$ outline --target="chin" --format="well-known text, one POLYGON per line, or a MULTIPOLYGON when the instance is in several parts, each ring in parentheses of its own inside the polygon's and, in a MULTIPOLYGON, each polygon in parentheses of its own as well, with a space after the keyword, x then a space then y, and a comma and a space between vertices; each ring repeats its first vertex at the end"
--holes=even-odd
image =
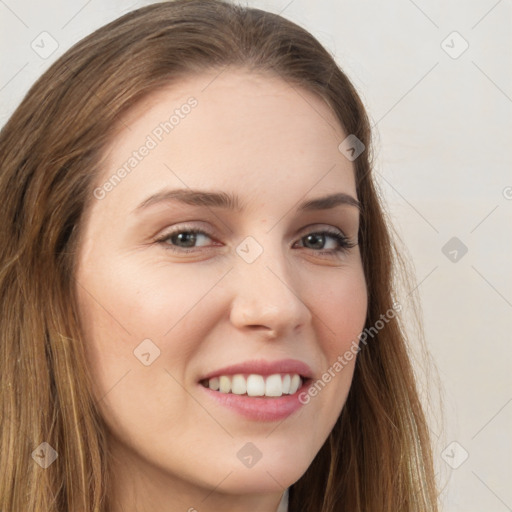
POLYGON ((267 457, 263 456, 253 467, 243 467, 243 465, 238 465, 232 468, 232 472, 225 482, 226 486, 224 491, 234 493, 263 493, 282 492, 284 488, 289 487, 301 478, 308 468, 316 454, 312 454, 310 457, 298 458, 295 453, 288 451, 277 458, 275 453, 267 457))

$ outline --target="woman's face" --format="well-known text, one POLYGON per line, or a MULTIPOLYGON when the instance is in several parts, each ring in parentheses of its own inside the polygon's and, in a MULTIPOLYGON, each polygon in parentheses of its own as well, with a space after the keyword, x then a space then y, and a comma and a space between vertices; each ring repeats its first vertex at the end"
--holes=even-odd
POLYGON ((358 242, 359 209, 349 199, 357 200, 353 165, 337 148, 347 136, 326 104, 314 95, 271 76, 232 70, 192 77, 151 96, 122 119, 123 130, 111 146, 95 190, 79 247, 76 292, 99 409, 108 427, 112 452, 119 463, 115 475, 126 487, 119 493, 126 502, 133 488, 146 489, 145 500, 156 501, 161 489, 170 489, 178 505, 207 511, 220 495, 272 496, 273 501, 304 473, 327 438, 344 405, 351 382, 355 360, 346 361, 341 370, 334 364, 352 347, 363 329, 368 302, 358 242), (339 193, 340 201, 311 202, 339 193), (306 392, 317 381, 317 394, 306 392), (330 379, 321 376, 330 369, 330 379))

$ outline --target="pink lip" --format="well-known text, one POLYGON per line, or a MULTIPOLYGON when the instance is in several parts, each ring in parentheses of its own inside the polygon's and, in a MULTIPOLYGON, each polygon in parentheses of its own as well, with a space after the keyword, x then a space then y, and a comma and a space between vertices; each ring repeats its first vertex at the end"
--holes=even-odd
POLYGON ((224 367, 213 371, 202 377, 200 380, 204 380, 223 375, 246 374, 250 374, 269 375, 281 373, 296 373, 306 378, 312 378, 313 374, 312 370, 306 363, 292 359, 284 359, 277 361, 271 362, 264 360, 258 360, 248 361, 237 364, 224 367))
POLYGON ((222 405, 251 420, 258 421, 267 422, 283 420, 305 405, 299 399, 299 395, 307 390, 312 380, 308 379, 293 395, 284 395, 280 397, 250 397, 246 395, 239 395, 215 391, 198 384, 198 387, 210 398, 222 405))
POLYGON ((285 359, 272 362, 264 360, 258 360, 248 361, 233 365, 227 366, 211 372, 202 377, 199 382, 199 388, 210 398, 222 405, 251 420, 260 421, 276 421, 285 419, 304 405, 299 399, 299 395, 305 391, 310 385, 313 374, 312 370, 306 363, 292 359, 285 359), (201 382, 220 375, 250 374, 269 375, 278 374, 299 374, 303 379, 303 385, 292 395, 284 395, 280 397, 252 397, 221 392, 212 390, 202 385, 201 382))

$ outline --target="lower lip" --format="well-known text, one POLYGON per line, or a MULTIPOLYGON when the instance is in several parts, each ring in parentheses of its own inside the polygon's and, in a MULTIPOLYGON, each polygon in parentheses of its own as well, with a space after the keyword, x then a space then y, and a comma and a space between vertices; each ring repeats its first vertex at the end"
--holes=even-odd
POLYGON ((298 410, 304 405, 299 400, 299 395, 309 387, 309 379, 292 395, 284 395, 280 397, 252 397, 245 395, 238 395, 230 393, 222 393, 203 386, 201 383, 199 386, 207 396, 224 406, 251 420, 269 422, 282 420, 288 417, 298 410))

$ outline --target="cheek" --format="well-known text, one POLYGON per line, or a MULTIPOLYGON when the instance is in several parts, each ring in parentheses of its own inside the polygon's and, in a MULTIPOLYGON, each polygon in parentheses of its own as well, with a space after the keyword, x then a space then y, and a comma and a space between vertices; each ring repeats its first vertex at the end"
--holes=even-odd
POLYGON ((175 272, 164 272, 155 264, 124 265, 122 260, 110 265, 107 258, 103 258, 102 268, 95 267, 93 272, 85 269, 77 274, 77 302, 85 345, 85 351, 97 396, 104 396, 127 372, 131 372, 130 379, 142 369, 149 369, 143 364, 149 362, 151 368, 161 371, 168 367, 178 379, 183 380, 183 372, 201 340, 207 336, 211 322, 208 317, 214 315, 214 311, 203 307, 205 297, 218 280, 218 276, 205 273, 190 279, 190 273, 184 272, 177 264, 175 272))
POLYGON ((324 294, 317 288, 319 292, 311 296, 311 305, 318 319, 319 331, 323 333, 319 338, 323 359, 321 366, 321 374, 302 397, 303 403, 315 402, 321 414, 325 414, 325 419, 328 429, 332 428, 343 407, 351 385, 359 344, 359 337, 364 328, 367 312, 367 294, 366 285, 362 269, 340 270, 344 274, 337 279, 330 279, 328 285, 324 286, 324 294))
POLYGON ((134 344, 148 338, 162 341, 184 322, 188 322, 194 315, 194 309, 216 282, 216 276, 206 274, 196 276, 191 282, 190 273, 184 272, 177 264, 175 272, 164 271, 156 265, 137 264, 123 265, 123 261, 117 261, 115 265, 106 265, 94 273, 83 273, 78 276, 79 285, 78 294, 81 299, 79 308, 84 318, 84 327, 92 331, 90 337, 100 343, 106 336, 110 339, 120 340, 116 344, 106 343, 105 350, 117 350, 123 353, 134 344))
MULTIPOLYGON (((364 328, 367 312, 367 295, 365 279, 362 269, 354 269, 345 273, 338 279, 332 279, 325 288, 325 293, 318 292, 315 296, 315 311, 324 325, 325 339, 330 340, 323 349, 329 357, 331 362, 354 341, 358 342, 359 335, 364 328)), ((339 272, 344 272, 341 268, 339 272)))
POLYGON ((184 282, 169 286, 164 283, 151 282, 149 276, 139 273, 137 279, 120 279, 120 273, 112 273, 109 286, 103 286, 99 275, 92 277, 81 276, 83 287, 78 292, 78 302, 89 371, 92 377, 93 393, 102 416, 115 436, 130 442, 141 442, 139 448, 143 453, 147 448, 140 439, 133 440, 134 429, 150 428, 148 435, 164 434, 172 424, 174 433, 178 436, 194 429, 194 425, 184 418, 192 418, 198 413, 194 409, 195 403, 190 401, 184 393, 181 384, 185 379, 185 371, 200 342, 207 335, 205 323, 196 320, 199 314, 204 320, 209 311, 202 307, 201 298, 206 292, 206 283, 195 289, 184 282))

